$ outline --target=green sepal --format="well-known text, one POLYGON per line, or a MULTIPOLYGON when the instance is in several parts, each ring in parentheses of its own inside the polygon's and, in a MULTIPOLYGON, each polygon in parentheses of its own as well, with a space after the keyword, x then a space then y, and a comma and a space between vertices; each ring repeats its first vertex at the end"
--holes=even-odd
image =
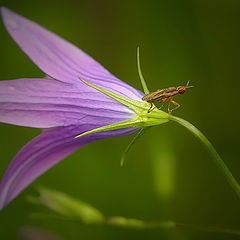
POLYGON ((74 138, 78 138, 89 134, 105 131, 113 130, 122 128, 137 127, 142 127, 140 128, 151 126, 158 125, 169 121, 169 114, 156 108, 149 113, 148 112, 148 111, 150 104, 146 102, 142 101, 137 101, 120 95, 93 84, 81 78, 80 79, 81 81, 95 89, 112 98, 118 102, 128 107, 133 110, 136 114, 136 117, 129 120, 118 122, 114 124, 109 125, 94 129, 83 133, 74 138))
POLYGON ((119 122, 114 124, 108 125, 102 127, 96 128, 92 130, 88 131, 76 136, 75 138, 83 137, 84 136, 94 133, 100 132, 113 130, 125 128, 134 127, 139 127, 143 128, 144 127, 148 127, 165 123, 169 121, 167 118, 157 119, 145 119, 138 116, 136 118, 124 121, 119 122))
POLYGON ((149 94, 150 90, 149 92, 146 82, 144 78, 141 70, 140 59, 139 47, 137 47, 137 64, 139 77, 141 81, 141 82, 144 92, 146 95, 149 94))
POLYGON ((96 128, 92 130, 85 132, 75 137, 76 138, 77 138, 90 134, 104 131, 108 131, 118 129, 124 128, 133 127, 139 126, 139 122, 134 118, 134 119, 123 121, 113 124, 104 126, 102 127, 96 128))
POLYGON ((121 158, 120 165, 120 166, 124 166, 123 165, 125 161, 126 156, 129 151, 137 141, 146 131, 146 130, 150 128, 151 127, 147 127, 143 128, 137 133, 136 134, 134 137, 128 145, 125 150, 121 158))
POLYGON ((131 99, 115 93, 113 92, 98 86, 91 83, 81 78, 79 78, 80 80, 89 86, 99 91, 112 98, 118 102, 121 103, 126 106, 133 110, 133 111, 137 113, 139 110, 139 108, 144 109, 148 109, 149 107, 149 103, 145 102, 142 101, 142 102, 131 99))

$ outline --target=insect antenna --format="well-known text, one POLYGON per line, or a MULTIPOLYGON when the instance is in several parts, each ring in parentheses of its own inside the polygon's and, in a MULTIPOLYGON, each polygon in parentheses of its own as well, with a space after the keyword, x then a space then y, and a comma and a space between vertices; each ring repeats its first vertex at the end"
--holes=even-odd
POLYGON ((188 80, 186 85, 189 89, 190 88, 195 86, 189 86, 190 80, 188 80))

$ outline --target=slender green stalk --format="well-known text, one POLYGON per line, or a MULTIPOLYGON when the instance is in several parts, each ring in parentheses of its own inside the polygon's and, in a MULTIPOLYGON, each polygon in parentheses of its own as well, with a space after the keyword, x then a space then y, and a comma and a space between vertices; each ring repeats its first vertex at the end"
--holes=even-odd
POLYGON ((224 162, 213 146, 205 136, 197 128, 187 121, 183 119, 170 115, 169 119, 174 121, 178 123, 186 128, 197 137, 198 140, 205 146, 208 151, 212 156, 215 161, 215 162, 223 174, 226 179, 229 183, 240 199, 240 186, 239 184, 233 176, 228 168, 225 164, 224 162))
POLYGON ((211 226, 202 226, 190 224, 176 223, 175 224, 176 227, 191 229, 195 230, 211 232, 220 233, 231 234, 236 235, 240 235, 240 230, 236 229, 224 228, 215 227, 211 226))

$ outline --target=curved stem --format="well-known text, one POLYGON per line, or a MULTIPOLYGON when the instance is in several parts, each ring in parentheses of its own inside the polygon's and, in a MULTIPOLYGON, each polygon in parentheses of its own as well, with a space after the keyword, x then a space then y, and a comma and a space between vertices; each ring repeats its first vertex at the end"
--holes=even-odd
POLYGON ((139 46, 137 49, 137 62, 138 72, 141 82, 144 92, 146 95, 150 93, 149 92, 146 82, 144 78, 141 70, 140 59, 139 46))
POLYGON ((223 174, 226 179, 229 183, 240 199, 240 186, 239 184, 233 176, 232 174, 222 159, 213 146, 205 136, 197 128, 187 121, 183 119, 170 115, 169 119, 174 121, 178 123, 186 128, 197 137, 198 140, 205 146, 208 151, 212 156, 215 161, 215 162, 223 174))

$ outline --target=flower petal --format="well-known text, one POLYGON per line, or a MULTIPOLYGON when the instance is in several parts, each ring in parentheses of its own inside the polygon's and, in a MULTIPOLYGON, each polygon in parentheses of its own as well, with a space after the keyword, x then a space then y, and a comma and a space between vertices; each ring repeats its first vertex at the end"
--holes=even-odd
POLYGON ((78 134, 95 128, 91 125, 85 125, 80 127, 74 126, 52 129, 44 132, 25 145, 18 153, 12 161, 5 174, 0 185, 0 209, 4 208, 9 202, 13 199, 25 188, 39 176, 63 159, 78 148, 94 141, 105 138, 120 136, 131 134, 137 130, 136 128, 129 128, 93 134, 77 139, 73 138, 78 134))
POLYGON ((89 92, 87 89, 80 86, 76 86, 68 83, 64 83, 53 79, 16 79, 18 80, 0 81, 0 122, 39 128, 48 128, 71 125, 79 125, 88 123, 106 125, 112 124, 121 121, 127 120, 135 117, 135 113, 127 107, 119 103, 113 99, 99 92, 94 89, 89 92))
MULTIPOLYGON (((20 47, 44 73, 56 79, 65 82, 77 84, 83 86, 84 84, 79 80, 79 76, 83 79, 122 95, 140 101, 144 94, 118 79, 105 69, 98 63, 89 56, 75 46, 51 32, 45 29, 39 25, 15 13, 8 9, 3 7, 1 10, 4 23, 9 33, 20 47)), ((87 86, 84 86, 88 89, 91 89, 87 86)))

